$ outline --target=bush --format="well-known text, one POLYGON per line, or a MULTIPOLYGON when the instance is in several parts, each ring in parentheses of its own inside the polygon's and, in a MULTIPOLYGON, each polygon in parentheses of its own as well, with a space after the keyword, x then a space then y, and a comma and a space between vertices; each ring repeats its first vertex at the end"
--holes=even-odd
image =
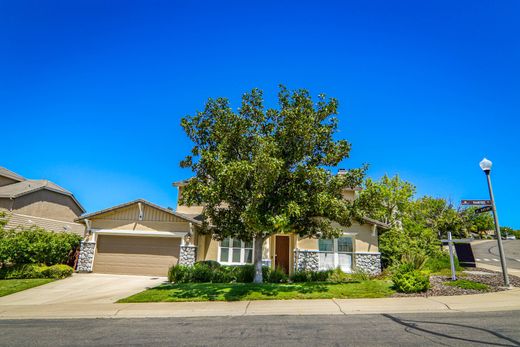
POLYGON ((210 266, 205 264, 197 263, 192 267, 191 272, 191 282, 199 283, 212 282, 214 270, 210 266))
POLYGON ((5 264, 43 264, 50 265, 66 263, 79 245, 81 237, 75 234, 65 233, 55 233, 35 227, 29 229, 17 230, 3 230, 0 234, 0 263, 5 264))
POLYGON ((268 280, 267 282, 272 283, 283 283, 287 282, 288 278, 287 274, 285 273, 283 269, 278 267, 277 269, 271 271, 269 275, 268 280))
POLYGON ((174 283, 184 283, 191 282, 192 276, 192 267, 187 266, 183 265, 175 265, 171 267, 170 268, 168 274, 168 281, 174 283))
POLYGON ((430 285, 429 279, 429 275, 419 271, 414 268, 412 264, 404 264, 398 268, 392 277, 392 280, 394 284, 394 288, 399 292, 408 293, 422 292, 427 290, 430 285))
POLYGON ((340 268, 337 268, 331 272, 329 278, 327 279, 331 282, 336 283, 344 283, 349 282, 352 280, 351 276, 342 271, 340 268))
POLYGON ((63 264, 57 264, 49 267, 44 268, 42 272, 45 278, 60 279, 66 278, 71 276, 74 272, 73 268, 67 265, 63 264))
POLYGON ((213 269, 216 269, 222 266, 221 265, 219 262, 212 260, 203 260, 205 261, 201 261, 194 263, 197 264, 203 264, 207 266, 208 266, 213 269))

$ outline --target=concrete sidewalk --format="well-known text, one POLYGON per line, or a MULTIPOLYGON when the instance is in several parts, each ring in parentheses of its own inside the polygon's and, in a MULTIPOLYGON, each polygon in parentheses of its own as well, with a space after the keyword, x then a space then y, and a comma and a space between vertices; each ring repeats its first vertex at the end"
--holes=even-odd
POLYGON ((493 293, 461 296, 435 297, 388 298, 376 299, 354 299, 263 301, 215 302, 159 303, 125 304, 48 304, 38 305, 0 304, 0 319, 42 319, 65 318, 130 318, 163 317, 236 316, 265 315, 338 315, 361 314, 394 313, 451 312, 503 311, 508 310, 520 310, 520 287, 505 291, 493 293))

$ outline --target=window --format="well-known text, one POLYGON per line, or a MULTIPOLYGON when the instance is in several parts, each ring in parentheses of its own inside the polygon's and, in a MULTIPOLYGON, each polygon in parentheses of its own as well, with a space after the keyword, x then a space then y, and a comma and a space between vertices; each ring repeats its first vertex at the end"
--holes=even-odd
POLYGON ((351 237, 340 237, 336 239, 319 239, 319 266, 320 270, 332 269, 338 267, 345 272, 352 272, 352 261, 353 243, 351 237))
POLYGON ((225 264, 247 264, 253 262, 253 242, 251 241, 245 242, 238 239, 226 238, 220 242, 219 251, 219 262, 225 264))

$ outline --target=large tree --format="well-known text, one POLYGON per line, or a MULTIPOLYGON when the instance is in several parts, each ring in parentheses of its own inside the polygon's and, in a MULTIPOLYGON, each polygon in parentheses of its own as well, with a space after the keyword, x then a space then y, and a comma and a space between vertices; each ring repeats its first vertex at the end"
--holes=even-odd
POLYGON ((262 282, 262 244, 272 234, 294 232, 302 236, 315 237, 336 237, 340 231, 333 222, 348 226, 352 217, 351 204, 342 198, 341 192, 344 188, 360 186, 366 168, 348 170, 344 175, 333 175, 330 170, 349 156, 351 145, 344 139, 335 139, 338 125, 337 117, 338 100, 321 95, 315 104, 307 90, 290 91, 281 85, 278 95, 278 108, 265 108, 262 91, 255 89, 243 95, 240 109, 233 111, 227 98, 208 99, 203 111, 182 119, 181 125, 194 145, 191 152, 181 163, 182 167, 191 168, 194 175, 183 189, 182 202, 188 205, 204 205, 203 222, 199 232, 212 234, 215 238, 220 239, 231 236, 246 241, 254 240, 255 283, 262 282))

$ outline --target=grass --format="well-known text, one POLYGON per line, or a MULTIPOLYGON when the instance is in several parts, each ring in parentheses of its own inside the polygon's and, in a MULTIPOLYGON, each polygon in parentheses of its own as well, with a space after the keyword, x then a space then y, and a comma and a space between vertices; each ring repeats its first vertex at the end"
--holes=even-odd
POLYGON ((12 279, 8 280, 0 280, 0 297, 12 294, 21 291, 38 286, 54 281, 53 279, 12 279))
POLYGON ((122 303, 165 302, 210 301, 269 300, 310 299, 349 298, 376 298, 387 297, 394 293, 390 281, 375 280, 344 283, 298 283, 286 284, 220 283, 197 283, 175 284, 165 284, 136 294, 118 301, 122 303))
POLYGON ((483 291, 487 291, 491 288, 488 285, 473 281, 464 279, 459 279, 454 281, 444 282, 445 285, 454 286, 464 289, 475 290, 483 291))

